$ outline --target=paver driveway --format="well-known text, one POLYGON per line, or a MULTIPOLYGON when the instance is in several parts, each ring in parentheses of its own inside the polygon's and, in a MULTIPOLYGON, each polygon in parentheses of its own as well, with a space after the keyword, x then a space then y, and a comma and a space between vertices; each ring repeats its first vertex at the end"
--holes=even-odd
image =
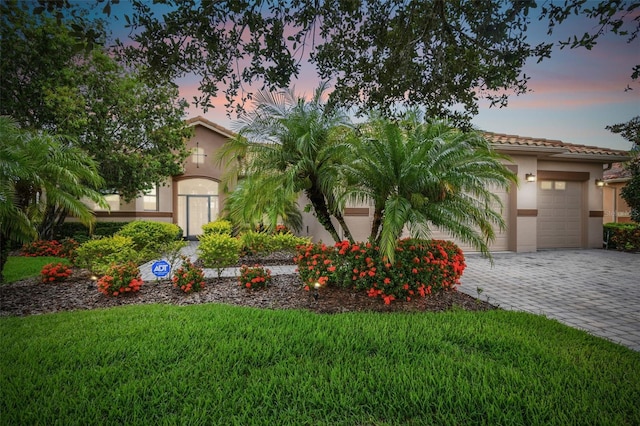
POLYGON ((479 297, 505 309, 526 311, 555 319, 565 324, 624 345, 640 352, 640 254, 626 253, 609 250, 549 250, 532 253, 495 253, 493 268, 487 259, 476 253, 466 254, 467 267, 464 272, 459 290, 478 298, 477 288, 481 288, 482 292, 479 297))

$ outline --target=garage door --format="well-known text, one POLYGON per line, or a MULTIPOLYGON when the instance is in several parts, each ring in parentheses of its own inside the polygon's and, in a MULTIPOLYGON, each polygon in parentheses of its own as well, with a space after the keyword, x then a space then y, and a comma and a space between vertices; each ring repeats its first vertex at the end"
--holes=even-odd
POLYGON ((537 197, 538 205, 537 234, 538 248, 578 248, 582 246, 582 225, 581 221, 582 203, 582 183, 569 181, 552 181, 539 181, 537 197))
MULTIPOLYGON (((494 188, 492 192, 498 196, 502 203, 502 208, 496 203, 493 207, 494 210, 501 211, 506 224, 505 230, 501 231, 496 228, 496 238, 494 242, 490 244, 490 251, 505 251, 509 250, 509 231, 509 196, 507 190, 494 188)), ((474 252, 479 251, 468 244, 463 243, 453 238, 446 232, 437 228, 432 230, 432 239, 452 240, 465 252, 474 252)))

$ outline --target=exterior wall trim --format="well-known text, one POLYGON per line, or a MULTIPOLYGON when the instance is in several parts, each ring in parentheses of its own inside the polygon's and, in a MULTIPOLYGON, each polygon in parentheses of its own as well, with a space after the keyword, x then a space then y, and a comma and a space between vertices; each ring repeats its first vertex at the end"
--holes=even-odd
POLYGON ((345 208, 344 211, 344 216, 369 216, 369 208, 365 207, 363 208, 345 208))
POLYGON ((538 210, 536 209, 518 209, 517 212, 517 216, 520 217, 537 217, 538 213, 538 210))
POLYGON ((590 178, 590 172, 576 172, 556 171, 542 170, 538 170, 538 180, 549 180, 572 181, 588 181, 590 178))
POLYGON ((117 218, 129 217, 136 218, 140 217, 167 218, 173 218, 173 212, 163 212, 141 211, 115 211, 111 212, 103 211, 98 211, 94 212, 95 216, 101 218, 110 218, 108 217, 117 218))

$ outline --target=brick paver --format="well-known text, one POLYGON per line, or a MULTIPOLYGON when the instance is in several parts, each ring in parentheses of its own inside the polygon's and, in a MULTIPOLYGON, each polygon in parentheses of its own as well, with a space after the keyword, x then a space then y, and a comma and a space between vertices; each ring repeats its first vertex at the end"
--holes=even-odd
POLYGON ((479 297, 505 309, 525 311, 555 319, 565 324, 624 345, 640 352, 640 254, 626 253, 609 250, 549 250, 532 253, 494 253, 494 266, 485 258, 475 253, 467 254, 467 267, 464 272, 459 290, 478 298, 478 288, 483 289, 479 297))

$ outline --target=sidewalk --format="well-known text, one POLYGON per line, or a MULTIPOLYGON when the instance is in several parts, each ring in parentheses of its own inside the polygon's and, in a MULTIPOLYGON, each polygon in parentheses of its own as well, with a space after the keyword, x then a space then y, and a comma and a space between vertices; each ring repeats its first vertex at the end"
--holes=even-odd
MULTIPOLYGON (((153 281, 157 279, 167 279, 165 278, 157 278, 151 271, 152 264, 159 259, 155 259, 140 266, 141 278, 145 281, 153 281)), ((278 265, 276 266, 267 266, 264 268, 271 270, 272 275, 294 274, 297 268, 295 265, 278 265)), ((197 253, 196 253, 198 242, 192 241, 186 247, 181 250, 182 255, 186 256, 194 263, 197 259, 197 253)), ((239 268, 237 267, 223 269, 221 277, 235 277, 239 276, 239 268)), ((216 269, 208 268, 203 268, 205 278, 217 278, 218 274, 216 269)), ((179 259, 173 267, 174 270, 179 269, 183 261, 179 259)))

